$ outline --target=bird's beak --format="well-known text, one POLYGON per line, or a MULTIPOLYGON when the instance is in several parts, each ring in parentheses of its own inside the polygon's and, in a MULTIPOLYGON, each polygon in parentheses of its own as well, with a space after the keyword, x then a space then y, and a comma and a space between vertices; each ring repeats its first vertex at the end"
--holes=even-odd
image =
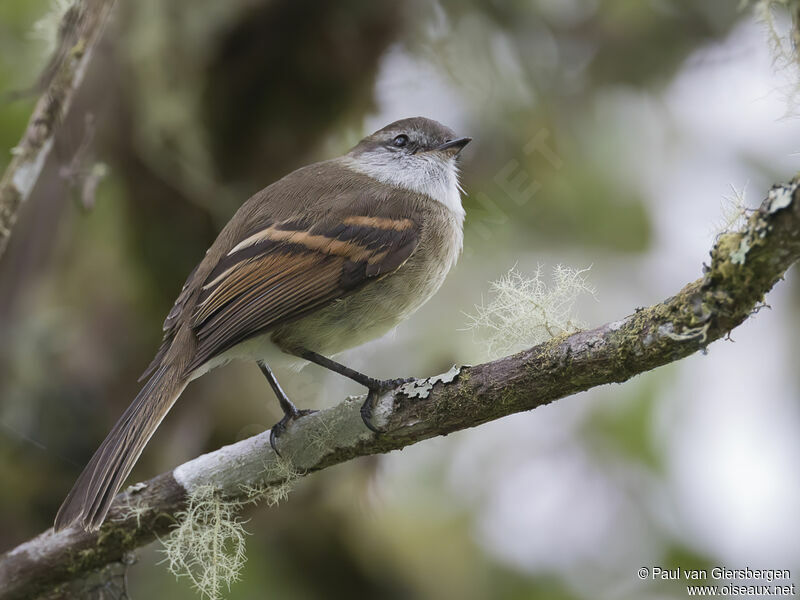
POLYGON ((450 156, 457 156, 463 148, 473 139, 469 137, 462 137, 448 141, 433 149, 433 151, 441 152, 450 156))

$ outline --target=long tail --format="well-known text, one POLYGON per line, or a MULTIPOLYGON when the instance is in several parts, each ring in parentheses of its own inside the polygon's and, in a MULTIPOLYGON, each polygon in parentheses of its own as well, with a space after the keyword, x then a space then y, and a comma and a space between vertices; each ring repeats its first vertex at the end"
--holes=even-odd
POLYGON ((106 516, 113 500, 152 435, 189 382, 176 369, 168 366, 161 366, 152 376, 113 428, 86 466, 62 504, 55 519, 54 530, 58 531, 76 524, 87 530, 95 530, 99 528, 106 516))

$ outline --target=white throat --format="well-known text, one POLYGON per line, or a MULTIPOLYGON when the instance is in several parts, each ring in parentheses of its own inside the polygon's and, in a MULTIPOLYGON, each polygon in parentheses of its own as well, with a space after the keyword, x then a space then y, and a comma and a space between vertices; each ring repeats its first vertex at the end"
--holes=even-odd
POLYGON ((380 182, 409 190, 429 197, 439 202, 454 212, 456 216, 463 220, 465 213, 461 201, 461 190, 458 180, 458 168, 454 157, 444 157, 428 152, 405 156, 383 151, 363 152, 355 156, 349 154, 342 157, 344 164, 353 170, 373 178, 380 182))

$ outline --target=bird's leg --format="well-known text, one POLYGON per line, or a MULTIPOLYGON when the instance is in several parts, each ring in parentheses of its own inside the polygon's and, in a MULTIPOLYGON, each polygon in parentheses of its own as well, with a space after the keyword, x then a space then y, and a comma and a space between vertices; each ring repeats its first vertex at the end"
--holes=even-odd
POLYGON ((402 378, 387 380, 380 380, 366 375, 324 356, 312 351, 302 349, 297 354, 298 356, 350 379, 364 386, 369 390, 367 398, 361 408, 361 416, 364 423, 372 432, 381 433, 383 432, 372 423, 372 413, 375 402, 380 395, 386 391, 413 380, 413 378, 402 378))
POLYGON ((288 424, 302 416, 307 415, 317 411, 311 410, 299 410, 291 401, 283 390, 269 366, 263 361, 257 361, 258 366, 268 381, 279 402, 281 408, 284 414, 283 418, 270 429, 270 445, 277 455, 280 456, 276 443, 278 438, 285 430, 288 424))

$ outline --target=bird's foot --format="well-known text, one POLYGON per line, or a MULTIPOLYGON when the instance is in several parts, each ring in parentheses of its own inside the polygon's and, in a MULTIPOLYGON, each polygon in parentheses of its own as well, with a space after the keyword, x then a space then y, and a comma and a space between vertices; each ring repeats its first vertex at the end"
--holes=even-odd
POLYGON ((285 413, 283 418, 270 429, 270 446, 278 457, 282 457, 277 447, 277 439, 283 434, 290 423, 300 418, 318 412, 315 410, 299 410, 295 409, 294 411, 285 413))
POLYGON ((369 390, 367 398, 361 407, 360 411, 362 419, 367 428, 376 433, 384 433, 384 430, 376 426, 372 422, 372 418, 375 404, 380 396, 387 391, 398 387, 406 383, 412 382, 416 378, 396 378, 398 379, 382 380, 373 379, 367 386, 369 390))

